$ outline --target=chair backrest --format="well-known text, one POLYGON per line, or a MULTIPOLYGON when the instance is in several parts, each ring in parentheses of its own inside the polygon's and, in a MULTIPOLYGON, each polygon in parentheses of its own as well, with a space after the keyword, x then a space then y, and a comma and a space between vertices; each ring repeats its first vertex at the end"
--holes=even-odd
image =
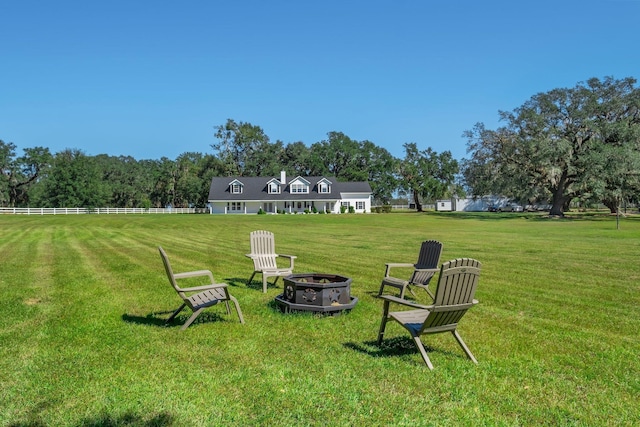
POLYGON ((277 268, 277 264, 276 259, 277 255, 275 251, 275 241, 274 234, 271 232, 263 230, 258 230, 250 233, 250 237, 251 253, 254 264, 254 269, 259 270, 272 269, 277 268))
POLYGON ((275 248, 275 241, 274 234, 271 232, 263 230, 258 230, 250 233, 251 255, 276 255, 275 248))
POLYGON ((441 268, 434 300, 434 307, 422 327, 422 332, 430 328, 446 330, 455 328, 458 322, 470 307, 474 306, 474 298, 480 274, 481 263, 475 259, 465 258, 459 258, 443 263, 441 268))
MULTIPOLYGON (((417 262, 414 266, 419 269, 433 269, 438 268, 443 245, 441 242, 434 240, 429 240, 422 242, 417 262)), ((428 284, 431 279, 436 273, 430 272, 423 272, 415 271, 410 279, 410 283, 417 284, 428 284)))
POLYGON ((173 287, 180 295, 180 296, 184 298, 184 294, 181 292, 179 287, 176 282, 172 268, 167 255, 161 246, 157 246, 164 265, 166 273, 170 283, 173 287))

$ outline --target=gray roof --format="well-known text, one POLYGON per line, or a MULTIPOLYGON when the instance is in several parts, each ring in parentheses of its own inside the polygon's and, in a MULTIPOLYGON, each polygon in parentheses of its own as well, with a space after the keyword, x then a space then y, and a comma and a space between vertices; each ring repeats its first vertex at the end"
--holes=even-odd
POLYGON ((336 200, 341 199, 341 193, 372 193, 371 188, 368 182, 340 182, 334 177, 312 176, 302 176, 289 179, 279 194, 272 194, 268 193, 267 183, 275 179, 279 181, 280 177, 251 177, 234 176, 230 177, 213 177, 208 198, 209 201, 231 201, 238 200, 243 201, 254 200, 258 201, 265 200, 336 200), (310 193, 290 193, 289 184, 297 178, 302 178, 310 183, 310 193), (323 179, 325 179, 331 182, 331 193, 319 193, 317 187, 317 183, 323 179), (243 185, 243 192, 240 194, 231 193, 229 184, 235 180, 240 181, 243 185))

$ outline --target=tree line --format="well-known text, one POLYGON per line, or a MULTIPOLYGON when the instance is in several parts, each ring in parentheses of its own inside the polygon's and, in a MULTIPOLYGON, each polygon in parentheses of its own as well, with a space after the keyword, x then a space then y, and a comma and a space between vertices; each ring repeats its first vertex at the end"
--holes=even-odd
POLYGON ((282 169, 290 176, 334 176, 341 181, 367 181, 371 184, 375 204, 386 204, 398 193, 409 197, 420 212, 423 203, 453 196, 470 196, 501 195, 525 204, 551 203, 550 214, 562 216, 572 202, 605 204, 614 213, 624 200, 637 203, 640 192, 640 92, 633 77, 618 80, 608 76, 603 79, 593 78, 569 88, 561 88, 534 95, 521 106, 511 111, 500 111, 499 116, 504 126, 489 130, 480 122, 464 133, 470 158, 459 161, 453 158, 450 151, 438 153, 430 148, 420 150, 415 142, 402 144, 406 155, 399 159, 370 141, 357 141, 340 132, 329 132, 324 140, 308 145, 301 141, 286 144, 279 140, 273 142, 259 126, 230 119, 213 129, 216 142, 211 145, 212 153, 185 152, 175 159, 137 160, 129 156, 88 155, 77 149, 69 149, 53 154, 45 147, 26 148, 19 157, 15 143, 0 141, 0 205, 22 207, 199 207, 206 206, 211 178, 215 176, 279 176, 282 169))
POLYGON ((272 142, 260 127, 249 123, 228 119, 227 123, 214 127, 216 142, 211 145, 212 153, 185 152, 173 160, 164 157, 158 160, 137 160, 130 156, 88 155, 78 149, 67 149, 54 154, 44 147, 26 148, 22 156, 17 156, 17 146, 11 142, 0 141, 0 205, 14 207, 166 207, 206 207, 211 179, 215 176, 279 176, 282 169, 290 176, 332 176, 341 181, 370 181, 375 203, 386 204, 399 192, 409 192, 420 210, 423 202, 453 194, 455 177, 459 170, 458 163, 448 151, 439 154, 430 149, 420 151, 415 143, 405 143, 406 159, 395 158, 386 150, 369 141, 357 141, 340 132, 329 132, 326 139, 307 146, 303 141, 285 144, 281 141, 272 142))

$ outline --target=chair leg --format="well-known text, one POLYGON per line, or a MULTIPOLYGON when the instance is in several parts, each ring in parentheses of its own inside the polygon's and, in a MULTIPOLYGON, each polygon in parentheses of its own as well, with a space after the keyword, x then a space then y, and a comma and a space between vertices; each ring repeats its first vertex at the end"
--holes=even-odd
POLYGON ((388 320, 389 302, 390 301, 384 301, 383 315, 382 318, 381 322, 377 341, 377 345, 380 346, 383 340, 384 334, 386 328, 386 324, 388 320))
POLYGON ((379 296, 383 294, 385 285, 384 281, 384 279, 381 283, 378 295, 379 296))
POLYGON ((457 331, 458 330, 453 330, 452 333, 458 342, 460 346, 470 359, 476 364, 478 363, 477 361, 469 349, 466 345, 461 337, 457 331))
POLYGON ((229 296, 230 299, 234 304, 241 324, 244 324, 244 320, 243 315, 238 302, 236 298, 232 296, 229 296))
POLYGON ((430 290, 428 287, 426 287, 424 288, 426 292, 427 292, 432 299, 433 300, 435 300, 435 296, 434 295, 430 290))
POLYGON ((256 273, 256 271, 254 271, 251 276, 247 283, 247 285, 250 285, 256 273))
POLYGON ((417 335, 413 335, 412 333, 412 337, 415 343, 419 350, 424 361, 427 365, 430 370, 433 370, 434 368, 421 341, 419 336, 417 335))
POLYGON ((198 316, 204 309, 205 308, 201 308, 193 312, 192 316, 187 320, 181 328, 181 330, 185 330, 198 316))
MULTIPOLYGON (((378 296, 382 295, 384 291, 385 286, 391 286, 396 288, 400 290, 399 296, 400 298, 404 298, 405 291, 407 287, 407 283, 401 286, 398 284, 394 284, 385 282, 383 278, 383 280, 380 286, 378 296)), ((414 293, 410 290, 412 294, 414 293)))
POLYGON ((186 306, 187 305, 183 303, 178 309, 174 311, 174 313, 165 321, 165 325, 166 324, 172 321, 186 306))
MULTIPOLYGON (((410 285, 406 285, 405 288, 403 288, 403 292, 404 294, 404 289, 406 288, 408 288, 411 294, 415 299, 416 297, 416 295, 410 285)), ((403 296, 400 297, 403 298, 403 296)))
POLYGON ((268 279, 268 278, 263 272, 263 293, 267 293, 268 279))
POLYGON ((228 299, 226 302, 225 300, 226 312, 227 310, 227 315, 230 315, 231 313, 229 302, 228 299))

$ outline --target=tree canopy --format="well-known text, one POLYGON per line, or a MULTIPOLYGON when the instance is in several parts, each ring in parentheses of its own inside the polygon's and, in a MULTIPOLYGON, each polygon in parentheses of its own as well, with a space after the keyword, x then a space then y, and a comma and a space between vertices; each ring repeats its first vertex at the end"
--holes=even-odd
MULTIPOLYGON (((15 144, 0 142, 0 205, 55 207, 163 207, 169 205, 176 207, 202 207, 206 205, 211 179, 215 176, 278 176, 283 169, 290 176, 333 176, 339 181, 367 181, 371 184, 375 204, 388 204, 399 189, 414 188, 422 203, 444 195, 457 168, 457 162, 452 159, 449 152, 438 154, 429 148, 418 155, 426 157, 418 162, 419 174, 412 177, 410 183, 403 182, 408 178, 401 174, 400 161, 384 149, 367 140, 357 141, 341 132, 333 131, 327 133, 327 138, 308 145, 301 141, 285 144, 279 140, 273 143, 261 127, 248 123, 229 119, 224 124, 214 127, 216 142, 211 144, 214 154, 184 152, 174 160, 164 157, 158 160, 147 159, 137 160, 130 156, 88 155, 78 149, 66 149, 52 156, 48 149, 38 147, 25 149, 25 156, 16 157, 15 144)), ((417 152, 417 146, 412 142, 412 146, 417 152)))
POLYGON ((449 151, 438 154, 430 148, 420 151, 415 143, 407 143, 403 145, 405 150, 405 158, 399 162, 400 188, 411 194, 413 202, 419 212, 423 210, 422 205, 425 200, 433 201, 446 196, 452 196, 454 192, 454 183, 455 177, 458 172, 458 162, 454 159, 449 151))
POLYGON ((413 142, 403 144, 405 155, 401 160, 370 141, 357 141, 338 131, 327 132, 327 138, 308 145, 301 141, 286 144, 279 140, 273 143, 261 127, 245 122, 230 119, 214 128, 213 154, 189 152, 181 154, 177 159, 137 160, 127 156, 88 156, 79 150, 67 150, 53 155, 44 147, 24 148, 24 156, 16 157, 16 144, 0 141, 0 206, 108 206, 121 207, 204 206, 207 202, 208 189, 213 176, 278 176, 283 169, 291 176, 335 176, 338 181, 370 181, 375 204, 388 203, 398 191, 409 194, 419 212, 425 203, 467 192, 476 196, 501 195, 526 203, 551 201, 551 215, 562 215, 572 200, 603 203, 615 212, 623 198, 637 201, 640 189, 640 93, 634 78, 615 79, 607 77, 601 80, 594 77, 571 88, 562 88, 536 94, 513 111, 499 111, 502 126, 488 130, 482 122, 464 133, 470 158, 462 161, 462 167, 449 151, 438 153, 431 148, 421 149, 413 142), (462 171, 464 191, 456 181, 462 171))
POLYGON ((634 86, 637 80, 630 78, 619 80, 609 77, 602 80, 595 78, 579 83, 573 88, 556 89, 535 95, 521 106, 510 112, 500 112, 500 118, 506 125, 490 131, 481 123, 465 133, 471 158, 464 165, 465 182, 476 195, 495 193, 521 200, 543 199, 551 200, 551 215, 563 215, 572 199, 607 201, 618 197, 623 184, 637 187, 637 178, 629 179, 640 165, 640 90, 634 86))
POLYGON ((16 157, 16 146, 13 142, 6 143, 0 139, 0 205, 10 206, 23 205, 28 205, 29 201, 29 190, 32 185, 36 183, 45 169, 49 167, 53 158, 48 148, 41 147, 25 148, 23 156, 16 157))

